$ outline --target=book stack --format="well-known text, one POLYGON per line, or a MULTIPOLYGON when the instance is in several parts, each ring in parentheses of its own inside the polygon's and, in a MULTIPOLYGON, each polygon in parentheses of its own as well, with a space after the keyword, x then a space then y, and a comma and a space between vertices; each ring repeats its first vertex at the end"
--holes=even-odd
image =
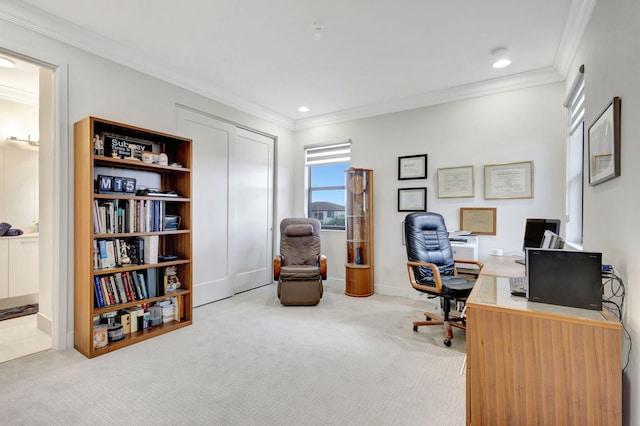
POLYGON ((94 276, 94 284, 95 306, 99 308, 141 300, 149 298, 149 290, 145 283, 144 274, 135 271, 127 272, 117 272, 112 274, 98 275, 94 276))
POLYGON ((166 215, 166 202, 161 200, 123 200, 115 199, 113 200, 94 200, 93 218, 94 228, 94 233, 99 234, 125 233, 142 232, 159 232, 164 230, 165 219, 166 215))

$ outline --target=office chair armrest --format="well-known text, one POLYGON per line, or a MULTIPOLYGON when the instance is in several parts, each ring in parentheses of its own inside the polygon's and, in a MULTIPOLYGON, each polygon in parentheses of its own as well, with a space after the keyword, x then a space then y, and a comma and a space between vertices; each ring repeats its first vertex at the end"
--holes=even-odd
POLYGON ((434 292, 434 287, 418 283, 415 278, 413 267, 427 267, 432 269, 435 286, 435 292, 442 293, 443 287, 441 279, 440 272, 436 264, 429 263, 409 261, 407 263, 407 268, 410 280, 411 285, 415 288, 424 291, 430 292, 434 292))
POLYGON ((322 279, 325 280, 327 279, 327 260, 326 256, 322 254, 318 256, 318 262, 320 267, 320 271, 322 279))
POLYGON ((455 263, 472 264, 477 265, 480 270, 482 269, 484 265, 482 262, 470 260, 463 260, 455 259, 454 261, 455 263))
POLYGON ((279 278, 281 268, 282 260, 282 256, 280 255, 276 255, 273 262, 274 278, 277 281, 279 278))

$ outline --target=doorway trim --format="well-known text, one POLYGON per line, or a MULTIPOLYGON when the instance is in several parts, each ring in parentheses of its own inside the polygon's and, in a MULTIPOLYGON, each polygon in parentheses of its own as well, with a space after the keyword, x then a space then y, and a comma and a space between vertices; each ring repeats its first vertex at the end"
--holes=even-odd
POLYGON ((0 53, 20 59, 51 70, 53 74, 51 134, 43 137, 50 137, 53 148, 51 174, 47 176, 40 176, 40 180, 50 179, 52 188, 51 215, 43 221, 40 216, 40 243, 42 248, 43 242, 48 245, 47 249, 39 251, 45 255, 40 257, 40 263, 48 259, 52 273, 51 284, 51 328, 52 350, 65 350, 73 339, 73 330, 68 330, 70 301, 74 297, 70 292, 69 271, 73 269, 73 256, 69 251, 70 243, 73 239, 73 218, 70 214, 71 192, 72 181, 68 177, 73 174, 69 140, 68 93, 68 64, 54 59, 39 59, 46 55, 35 52, 20 52, 7 46, 1 46, 0 53))

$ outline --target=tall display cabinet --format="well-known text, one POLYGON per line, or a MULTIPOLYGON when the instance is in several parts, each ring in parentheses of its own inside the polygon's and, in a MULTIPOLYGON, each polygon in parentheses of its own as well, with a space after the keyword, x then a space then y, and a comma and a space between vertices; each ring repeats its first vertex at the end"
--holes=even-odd
POLYGON ((350 296, 361 297, 371 296, 374 292, 374 242, 373 197, 373 169, 349 168, 345 171, 346 193, 346 223, 347 245, 346 282, 345 294, 350 296))

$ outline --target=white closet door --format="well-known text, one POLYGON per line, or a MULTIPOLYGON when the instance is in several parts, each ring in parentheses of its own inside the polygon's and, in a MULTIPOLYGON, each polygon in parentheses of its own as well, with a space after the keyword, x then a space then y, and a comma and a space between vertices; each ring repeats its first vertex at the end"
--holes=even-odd
POLYGON ((194 307, 232 296, 232 278, 229 268, 229 225, 228 210, 229 160, 230 146, 235 137, 235 127, 202 114, 186 109, 178 108, 178 126, 180 135, 193 140, 192 149, 192 208, 193 224, 192 229, 193 259, 193 301, 194 307))
POLYGON ((238 128, 236 132, 236 141, 234 145, 234 158, 232 169, 232 185, 233 189, 231 201, 232 211, 230 227, 233 231, 232 264, 234 279, 234 292, 236 293, 272 283, 272 273, 273 259, 272 255, 273 193, 273 173, 274 139, 259 134, 238 128))
POLYGON ((236 293, 272 283, 272 245, 274 140, 259 134, 241 129, 202 113, 178 107, 178 121, 179 135, 193 139, 193 172, 192 176, 193 198, 193 217, 194 307, 230 296, 236 293))

